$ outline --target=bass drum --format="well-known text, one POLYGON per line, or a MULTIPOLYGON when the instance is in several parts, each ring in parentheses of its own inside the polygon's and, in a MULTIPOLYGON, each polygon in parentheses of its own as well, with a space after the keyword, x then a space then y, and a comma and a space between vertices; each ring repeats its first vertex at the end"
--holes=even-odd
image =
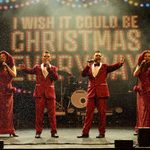
POLYGON ((75 105, 75 107, 80 109, 86 107, 87 97, 87 92, 83 90, 76 90, 76 92, 75 90, 71 96, 71 102, 74 107, 75 105))

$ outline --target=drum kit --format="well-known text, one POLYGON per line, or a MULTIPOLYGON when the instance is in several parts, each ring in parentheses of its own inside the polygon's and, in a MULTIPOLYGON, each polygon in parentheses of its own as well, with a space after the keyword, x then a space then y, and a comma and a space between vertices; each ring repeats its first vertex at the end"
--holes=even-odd
POLYGON ((87 97, 86 99, 87 93, 85 90, 75 90, 71 96, 71 102, 74 107, 81 109, 86 107, 87 97))
MULTIPOLYGON (((87 81, 77 81, 75 76, 71 75, 73 74, 68 74, 67 79, 63 81, 63 86, 61 86, 61 90, 62 91, 64 91, 63 94, 61 93, 61 106, 62 106, 64 111, 68 113, 72 113, 76 111, 81 111, 85 110, 87 99, 87 93, 85 89, 87 88, 87 81), (63 88, 65 89, 62 90, 62 88, 63 88)), ((64 74, 66 75, 66 71, 64 74)), ((61 74, 62 76, 62 71, 61 74)))

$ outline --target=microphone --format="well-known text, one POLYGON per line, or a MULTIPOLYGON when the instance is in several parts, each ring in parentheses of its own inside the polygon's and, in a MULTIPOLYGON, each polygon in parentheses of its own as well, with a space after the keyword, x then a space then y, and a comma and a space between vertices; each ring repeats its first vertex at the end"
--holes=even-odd
POLYGON ((92 63, 96 60, 93 59, 91 59, 86 61, 89 63, 92 63))
POLYGON ((49 67, 49 63, 48 60, 45 64, 44 62, 44 67, 48 68, 49 67))
POLYGON ((145 60, 143 60, 140 65, 140 66, 144 66, 142 65, 146 64, 147 61, 145 60))

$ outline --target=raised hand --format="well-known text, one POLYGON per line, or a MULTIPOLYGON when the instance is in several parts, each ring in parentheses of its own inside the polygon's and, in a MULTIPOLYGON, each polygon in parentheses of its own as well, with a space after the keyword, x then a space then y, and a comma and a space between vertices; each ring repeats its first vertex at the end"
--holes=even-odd
POLYGON ((125 59, 124 55, 120 61, 121 64, 124 64, 125 60, 125 59))
POLYGON ((140 65, 141 68, 146 62, 146 60, 143 60, 140 65))
POLYGON ((7 67, 8 66, 6 62, 2 62, 2 65, 7 67))

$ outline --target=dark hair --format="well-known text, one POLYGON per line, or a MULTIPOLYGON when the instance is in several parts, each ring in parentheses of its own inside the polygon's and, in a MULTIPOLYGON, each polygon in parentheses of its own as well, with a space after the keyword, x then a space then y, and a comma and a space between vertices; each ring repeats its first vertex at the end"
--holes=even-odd
POLYGON ((49 54, 51 53, 47 50, 42 52, 44 53, 42 54, 46 53, 49 54))
MULTIPOLYGON (((6 62, 8 65, 8 66, 12 68, 15 64, 13 57, 7 52, 5 51, 0 51, 0 55, 3 54, 5 54, 7 58, 6 57, 6 62)), ((2 59, 1 60, 2 62, 2 59)))
POLYGON ((100 50, 98 50, 93 53, 101 53, 100 50))
POLYGON ((144 56, 146 53, 150 53, 150 50, 144 50, 140 55, 138 59, 138 65, 140 65, 144 58, 144 56))
MULTIPOLYGON (((140 65, 143 60, 146 53, 150 53, 150 50, 144 50, 140 55, 138 59, 138 65, 140 65)), ((150 62, 147 63, 142 67, 141 72, 143 72, 147 71, 147 70, 150 66, 150 62)))

